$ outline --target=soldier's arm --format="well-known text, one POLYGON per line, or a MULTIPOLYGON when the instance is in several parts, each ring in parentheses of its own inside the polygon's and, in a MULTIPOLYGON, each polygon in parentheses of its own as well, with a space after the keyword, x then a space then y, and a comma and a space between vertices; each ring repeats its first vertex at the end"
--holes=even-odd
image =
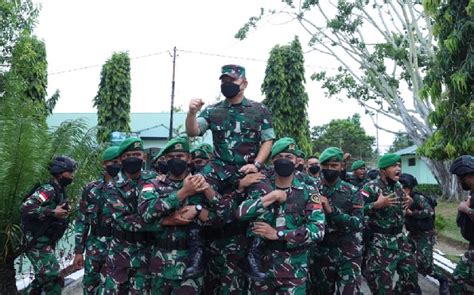
POLYGON ((42 220, 46 219, 46 218, 54 215, 54 209, 51 209, 45 206, 49 202, 54 199, 54 190, 47 190, 43 188, 40 188, 31 195, 27 199, 22 205, 20 209, 23 214, 42 220))
POLYGON ((271 115, 267 108, 263 106, 262 113, 263 115, 261 133, 261 139, 260 137, 261 145, 259 151, 256 157, 255 161, 262 163, 264 163, 268 157, 271 151, 273 140, 276 138, 275 133, 273 128, 271 115))
POLYGON ((332 212, 327 215, 327 219, 331 219, 338 227, 350 229, 352 231, 356 232, 361 231, 364 227, 363 220, 363 215, 364 203, 362 197, 355 188, 352 188, 351 195, 351 201, 352 209, 350 214, 342 212, 338 208, 334 208, 332 212))
POLYGON ((316 203, 309 199, 305 211, 306 218, 306 222, 301 226, 294 230, 290 230, 284 231, 285 233, 284 237, 290 247, 296 247, 322 241, 324 237, 325 227, 325 216, 320 203, 316 203))
POLYGON ((142 216, 144 221, 148 223, 153 223, 159 221, 160 218, 171 213, 180 207, 182 203, 177 195, 178 191, 176 190, 172 192, 168 195, 160 195, 153 184, 145 184, 140 194, 138 209, 139 214, 142 216))
POLYGON ((270 193, 263 195, 265 196, 260 197, 260 194, 253 195, 252 198, 248 199, 244 201, 240 204, 236 213, 236 218, 242 221, 250 221, 262 216, 268 212, 268 207, 276 201, 276 197, 272 192, 268 192, 270 193))
POLYGON ((363 215, 369 215, 374 213, 374 204, 378 197, 377 192, 373 187, 367 184, 363 186, 363 187, 359 192, 364 203, 363 215))
POLYGON ((417 219, 422 219, 430 217, 433 217, 435 213, 433 209, 424 196, 420 195, 416 195, 413 199, 414 199, 414 203, 412 207, 417 208, 422 208, 420 209, 411 210, 411 216, 417 219))
POLYGON ((89 233, 91 216, 88 213, 88 205, 94 206, 94 204, 90 204, 88 196, 91 188, 85 187, 83 190, 81 198, 79 202, 79 208, 75 222, 75 243, 74 254, 80 254, 84 253, 86 241, 89 233))

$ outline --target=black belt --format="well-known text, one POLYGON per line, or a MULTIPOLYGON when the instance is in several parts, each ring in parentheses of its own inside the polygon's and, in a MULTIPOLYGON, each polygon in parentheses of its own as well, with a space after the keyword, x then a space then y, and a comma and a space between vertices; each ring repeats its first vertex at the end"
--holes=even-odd
POLYGON ((110 237, 112 234, 112 230, 110 226, 106 227, 107 226, 93 226, 91 229, 91 234, 98 237, 110 237))
POLYGON ((370 228, 373 233, 378 233, 382 234, 395 235, 402 233, 402 227, 397 227, 383 228, 376 225, 370 225, 370 228))
POLYGON ((354 235, 348 233, 338 232, 331 232, 333 233, 328 233, 324 235, 324 239, 318 245, 325 247, 336 247, 345 245, 349 243, 356 243, 357 241, 356 237, 354 237, 354 235))
POLYGON ((205 240, 218 240, 235 236, 245 234, 247 229, 246 225, 243 225, 236 222, 229 224, 221 228, 211 227, 203 227, 201 232, 202 236, 205 240))
POLYGON ((150 239, 151 237, 149 233, 145 232, 130 232, 126 231, 118 230, 114 228, 112 231, 112 236, 118 239, 128 241, 126 242, 133 243, 147 243, 150 239))
POLYGON ((162 239, 157 238, 159 237, 155 237, 154 241, 154 245, 161 250, 169 251, 176 250, 184 250, 188 249, 188 245, 186 240, 170 241, 172 240, 166 239, 168 240, 162 239))
POLYGON ((284 252, 293 252, 297 251, 302 250, 306 247, 303 246, 291 247, 288 247, 288 243, 285 241, 267 241, 266 244, 268 248, 268 249, 273 250, 284 252))

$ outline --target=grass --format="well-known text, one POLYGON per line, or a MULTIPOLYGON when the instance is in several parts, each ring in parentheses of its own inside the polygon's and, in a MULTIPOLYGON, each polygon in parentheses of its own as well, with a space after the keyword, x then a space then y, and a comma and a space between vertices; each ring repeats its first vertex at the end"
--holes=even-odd
POLYGON ((457 226, 456 221, 458 203, 456 202, 438 201, 438 205, 435 209, 437 218, 441 217, 446 222, 443 222, 444 226, 442 229, 437 228, 438 237, 447 241, 460 245, 468 245, 467 241, 461 236, 460 230, 457 226))

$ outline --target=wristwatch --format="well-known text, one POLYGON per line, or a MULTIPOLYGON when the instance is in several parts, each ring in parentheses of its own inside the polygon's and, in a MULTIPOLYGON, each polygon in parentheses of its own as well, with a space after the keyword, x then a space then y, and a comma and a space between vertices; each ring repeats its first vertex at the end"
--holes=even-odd
POLYGON ((278 240, 284 240, 285 234, 284 232, 280 230, 281 231, 277 231, 277 234, 278 240))
POLYGON ((197 211, 196 216, 196 218, 198 218, 200 214, 203 209, 203 206, 199 204, 197 204, 196 206, 195 204, 196 213, 197 211))
POLYGON ((262 163, 261 163, 257 161, 256 162, 255 160, 254 165, 257 169, 259 171, 260 171, 264 168, 263 167, 262 163))

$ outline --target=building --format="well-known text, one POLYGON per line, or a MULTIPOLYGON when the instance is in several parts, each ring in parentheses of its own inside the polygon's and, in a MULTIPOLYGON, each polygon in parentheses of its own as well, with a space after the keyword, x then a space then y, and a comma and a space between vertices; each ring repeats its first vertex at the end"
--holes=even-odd
POLYGON ((411 174, 416 177, 419 184, 438 184, 438 183, 423 159, 418 155, 417 156, 416 152, 417 147, 414 145, 401 150, 394 153, 400 155, 401 161, 402 172, 411 174))

